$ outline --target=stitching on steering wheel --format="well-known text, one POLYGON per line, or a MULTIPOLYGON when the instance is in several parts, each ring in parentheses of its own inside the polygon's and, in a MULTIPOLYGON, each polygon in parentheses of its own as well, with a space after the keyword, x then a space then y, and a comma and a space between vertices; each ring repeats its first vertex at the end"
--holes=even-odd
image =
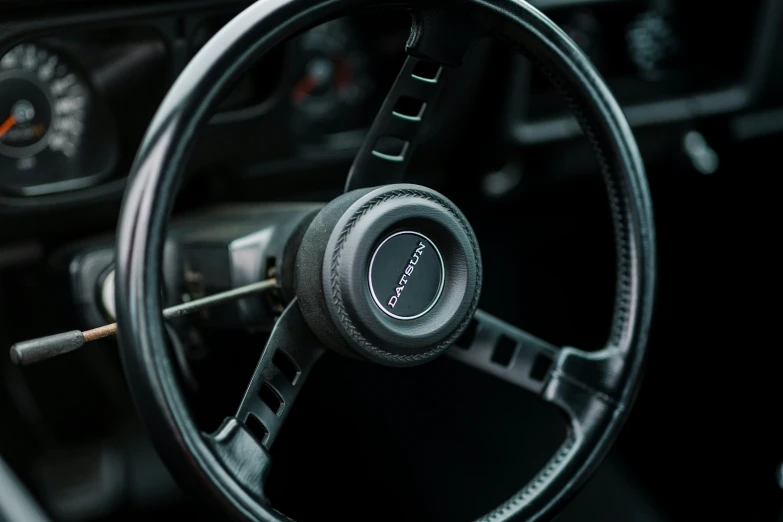
POLYGON ((538 68, 560 92, 579 123, 593 149, 606 186, 614 227, 614 233, 616 241, 617 273, 614 318, 609 343, 613 345, 619 344, 621 338, 629 323, 631 297, 630 284, 631 276, 630 243, 627 233, 628 226, 626 222, 627 212, 621 209, 629 207, 626 194, 617 190, 617 180, 612 168, 606 158, 603 147, 597 138, 588 117, 583 113, 583 105, 572 95, 571 91, 550 68, 505 34, 495 31, 494 36, 508 45, 535 64, 538 68))
POLYGON ((577 444, 577 438, 573 435, 569 435, 568 440, 563 444, 555 455, 550 459, 545 467, 521 490, 517 494, 495 510, 484 516, 481 520, 491 522, 500 519, 506 515, 508 511, 516 511, 518 505, 524 502, 535 495, 544 485, 550 476, 559 468, 561 464, 571 453, 577 444))
MULTIPOLYGON (((612 346, 619 344, 624 332, 629 327, 630 305, 632 298, 630 289, 631 271, 630 253, 631 249, 626 220, 628 213, 622 210, 629 207, 626 194, 617 189, 617 180, 613 170, 606 158, 603 147, 597 138, 588 117, 584 113, 582 104, 572 94, 570 90, 551 69, 508 36, 496 31, 494 36, 507 44, 534 63, 553 85, 558 89, 578 121, 593 149, 606 186, 614 228, 616 243, 617 271, 614 317, 609 342, 612 346)), ((481 521, 490 522, 502 520, 518 512, 520 505, 525 503, 539 492, 551 476, 578 445, 579 439, 571 432, 567 439, 543 469, 519 491, 496 509, 480 518, 481 521)))
MULTIPOLYGON (((373 198, 360 207, 347 222, 340 234, 333 254, 330 273, 331 281, 332 298, 339 318, 354 340, 364 348, 380 358, 391 361, 404 362, 419 361, 430 357, 445 349, 452 344, 460 335, 472 318, 472 313, 467 314, 453 334, 432 349, 424 353, 403 355, 391 353, 373 345, 357 329, 347 313, 344 306, 338 273, 341 255, 347 236, 359 220, 370 210, 379 204, 392 199, 406 197, 420 197, 439 204, 455 217, 470 240, 473 255, 480 261, 478 248, 468 227, 460 215, 445 201, 428 192, 412 189, 398 189, 373 198)), ((476 310, 478 303, 482 279, 481 270, 477 270, 477 286, 471 301, 470 310, 476 310)))

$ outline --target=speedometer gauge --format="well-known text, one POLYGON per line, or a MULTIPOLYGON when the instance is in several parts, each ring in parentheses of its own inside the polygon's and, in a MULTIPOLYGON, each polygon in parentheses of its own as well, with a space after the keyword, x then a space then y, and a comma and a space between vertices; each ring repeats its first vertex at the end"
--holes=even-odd
POLYGON ((34 44, 24 44, 14 48, 0 59, 0 189, 28 195, 35 195, 85 186, 112 166, 116 150, 111 130, 106 128, 105 116, 97 108, 91 97, 91 92, 82 75, 71 67, 64 59, 48 49, 34 44), (91 136, 96 143, 85 143, 91 136))

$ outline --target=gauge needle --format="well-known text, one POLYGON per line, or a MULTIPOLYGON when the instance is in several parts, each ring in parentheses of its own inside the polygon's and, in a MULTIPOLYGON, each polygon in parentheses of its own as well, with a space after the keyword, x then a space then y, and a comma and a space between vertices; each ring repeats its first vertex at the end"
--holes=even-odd
POLYGON ((298 81, 295 85, 292 92, 292 97, 295 104, 298 105, 304 101, 304 100, 318 84, 317 78, 313 74, 308 74, 298 81))
POLYGON ((12 115, 4 121, 0 126, 0 139, 17 123, 17 119, 15 115, 12 115))

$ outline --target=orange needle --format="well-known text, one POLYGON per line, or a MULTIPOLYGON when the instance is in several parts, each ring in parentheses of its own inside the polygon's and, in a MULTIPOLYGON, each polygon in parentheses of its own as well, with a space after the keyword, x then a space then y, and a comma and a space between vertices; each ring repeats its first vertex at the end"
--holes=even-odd
POLYGON ((0 139, 16 124, 17 120, 16 115, 12 115, 0 125, 0 139))

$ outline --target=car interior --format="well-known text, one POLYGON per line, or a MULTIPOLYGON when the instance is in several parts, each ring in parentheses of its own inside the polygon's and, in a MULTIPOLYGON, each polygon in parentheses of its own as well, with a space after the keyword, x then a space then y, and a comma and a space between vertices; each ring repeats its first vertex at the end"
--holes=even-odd
POLYGON ((733 4, 696 0, 6 0, 0 4, 0 482, 0 522, 116 522, 133 520, 380 521, 539 520, 621 522, 720 520, 783 522, 783 439, 777 297, 780 149, 783 145, 783 1, 753 0, 733 4))

